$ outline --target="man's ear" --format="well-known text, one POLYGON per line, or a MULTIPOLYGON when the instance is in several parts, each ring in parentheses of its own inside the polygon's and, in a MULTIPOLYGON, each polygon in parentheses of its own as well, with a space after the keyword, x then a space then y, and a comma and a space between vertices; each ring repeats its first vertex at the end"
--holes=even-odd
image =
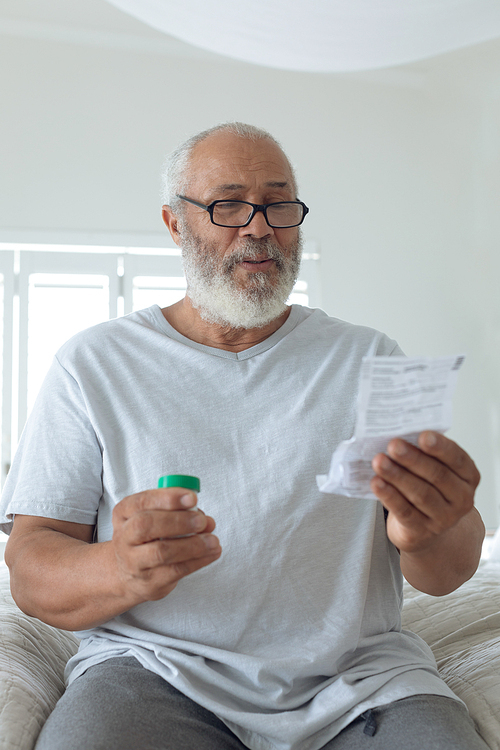
POLYGON ((180 245, 181 239, 180 237, 178 217, 177 216, 168 205, 163 205, 162 210, 162 216, 163 220, 169 231, 172 238, 177 245, 180 245))

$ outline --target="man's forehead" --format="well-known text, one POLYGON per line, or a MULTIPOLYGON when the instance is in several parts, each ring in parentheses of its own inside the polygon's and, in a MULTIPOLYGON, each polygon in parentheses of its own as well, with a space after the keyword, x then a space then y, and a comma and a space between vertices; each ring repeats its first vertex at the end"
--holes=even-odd
POLYGON ((192 154, 191 167, 191 177, 197 183, 199 179, 210 183, 210 187, 226 193, 248 187, 248 182, 258 178, 260 185, 272 189, 293 187, 293 176, 287 158, 277 144, 267 139, 252 140, 227 133, 218 133, 197 144, 192 154))

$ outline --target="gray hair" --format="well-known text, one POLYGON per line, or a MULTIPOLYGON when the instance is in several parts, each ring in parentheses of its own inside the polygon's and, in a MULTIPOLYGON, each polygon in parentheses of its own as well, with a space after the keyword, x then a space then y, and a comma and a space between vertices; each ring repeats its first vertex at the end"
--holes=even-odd
POLYGON ((161 195, 162 205, 169 205, 175 212, 180 212, 184 204, 177 198, 177 194, 184 194, 188 192, 190 175, 189 168, 192 153, 197 144, 214 134, 221 132, 226 132, 252 141, 267 140, 278 146, 283 153, 290 167, 295 195, 297 195, 297 186, 295 174, 292 164, 284 152, 280 143, 266 130, 247 124, 239 122, 227 122, 212 127, 194 135, 176 148, 166 159, 162 175, 162 184, 161 195))

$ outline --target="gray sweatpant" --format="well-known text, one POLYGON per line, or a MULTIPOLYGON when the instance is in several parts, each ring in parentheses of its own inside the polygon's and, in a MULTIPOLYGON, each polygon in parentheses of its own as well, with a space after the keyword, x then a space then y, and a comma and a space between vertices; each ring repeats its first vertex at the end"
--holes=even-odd
MULTIPOLYGON (((35 750, 247 750, 238 738, 213 714, 192 701, 155 674, 144 668, 135 658, 124 657, 111 659, 88 670, 71 685, 56 706, 42 730, 35 750)), ((409 697, 364 713, 324 746, 324 750, 489 750, 477 733, 467 712, 461 704, 449 698, 429 695, 409 697)))

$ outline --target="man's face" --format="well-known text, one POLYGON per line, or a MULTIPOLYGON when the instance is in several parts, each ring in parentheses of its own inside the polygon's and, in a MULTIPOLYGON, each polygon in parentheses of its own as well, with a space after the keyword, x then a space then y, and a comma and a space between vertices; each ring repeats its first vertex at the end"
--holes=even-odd
MULTIPOLYGON (((178 228, 188 286, 188 295, 204 319, 235 328, 261 327, 277 317, 285 310, 285 303, 294 285, 300 266, 301 244, 299 228, 275 229, 268 226, 262 213, 257 213, 247 227, 237 228, 220 227, 212 224, 207 211, 186 203, 178 228)), ((191 180, 186 191, 187 196, 207 205, 216 199, 243 200, 260 204, 296 199, 290 167, 280 149, 268 140, 252 141, 226 133, 220 133, 207 138, 194 149, 190 166, 191 180)))

